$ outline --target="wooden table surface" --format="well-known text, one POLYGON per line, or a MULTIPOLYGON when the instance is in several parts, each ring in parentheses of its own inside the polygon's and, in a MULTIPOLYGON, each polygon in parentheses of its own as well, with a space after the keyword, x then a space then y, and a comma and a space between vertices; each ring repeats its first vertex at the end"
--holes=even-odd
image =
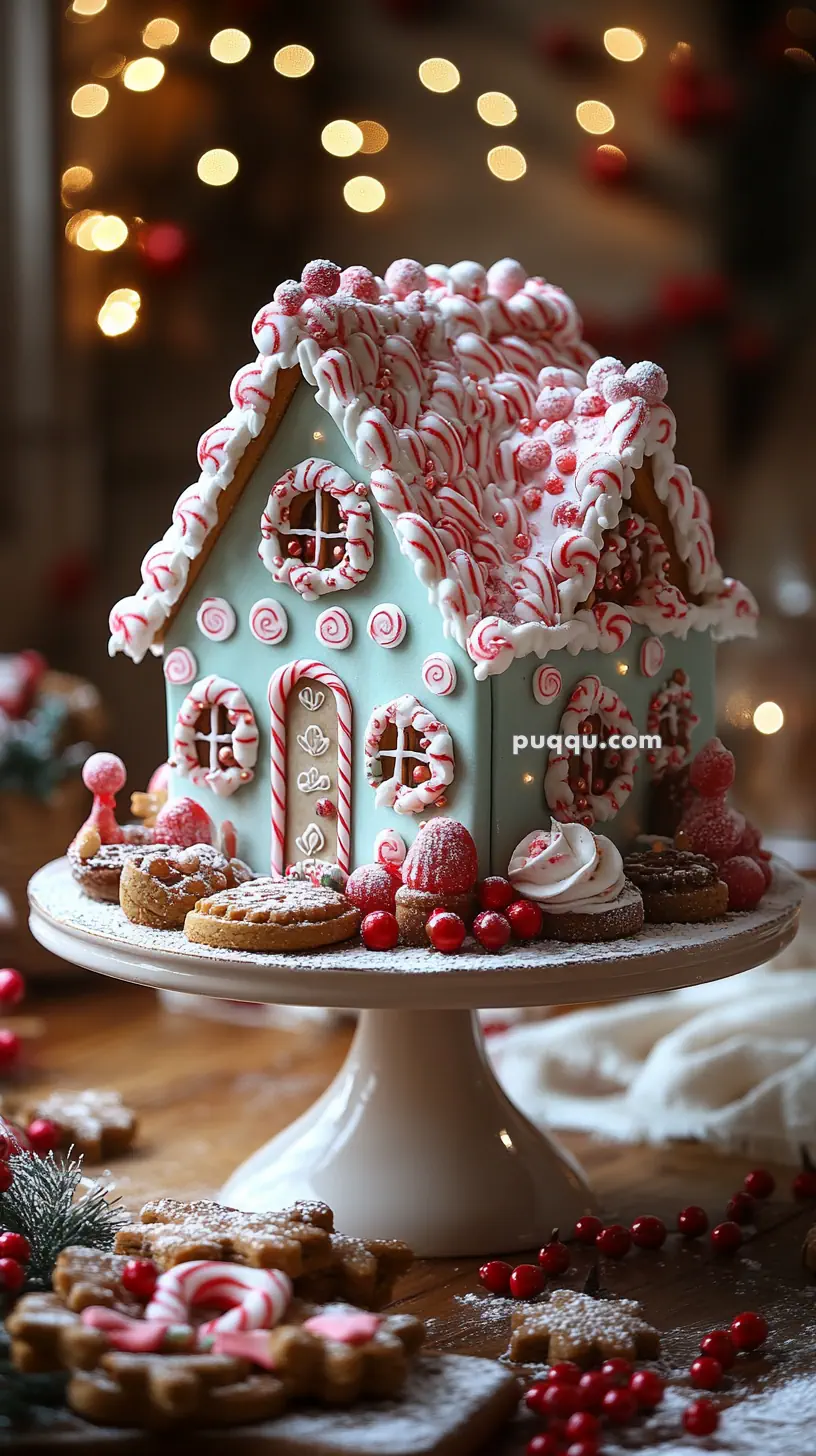
MULTIPOLYGON (((303 1023, 294 1028, 249 1028, 166 1011, 152 992, 87 980, 80 988, 30 1000, 17 1024, 30 1034, 20 1090, 35 1092, 57 1087, 115 1086, 139 1114, 140 1133, 136 1152, 111 1166, 116 1190, 133 1211, 149 1196, 211 1197, 236 1164, 302 1112, 321 1092, 342 1062, 353 1027, 303 1023)), ((765 1404, 780 1401, 779 1387, 788 1384, 793 1396, 813 1371, 814 1288, 800 1265, 801 1243, 816 1211, 787 1199, 792 1170, 775 1168, 779 1193, 761 1209, 760 1224, 736 1257, 713 1259, 704 1240, 687 1244, 673 1235, 660 1253, 634 1252, 620 1263, 605 1261, 601 1278, 610 1292, 637 1297, 663 1336, 665 1367, 677 1383, 658 1418, 625 1438, 669 1453, 700 1448, 682 1438, 678 1415, 691 1394, 684 1376, 703 1332, 727 1324, 742 1309, 762 1310, 772 1329, 765 1356, 742 1360, 721 1394, 734 1408, 706 1449, 749 1453, 755 1446, 740 1424, 756 1408, 757 1430, 765 1430, 765 1404)), ((659 1149, 605 1144, 567 1134, 563 1140, 580 1156, 608 1218, 628 1222, 641 1212, 658 1213, 673 1227, 678 1209, 689 1202, 703 1204, 714 1223, 723 1217, 728 1196, 740 1186, 749 1163, 688 1144, 659 1149)), ((419 1262, 404 1282, 399 1303, 427 1320, 430 1348, 497 1357, 506 1349, 509 1324, 508 1302, 489 1298, 477 1283, 477 1259, 419 1262)), ((805 1456, 816 1451, 816 1425, 806 1444, 800 1429, 783 1425, 773 1436, 774 1456, 805 1456)), ((518 1452, 540 1424, 526 1414, 500 1450, 518 1452)), ((580 1288, 592 1260, 582 1249, 564 1282, 580 1288)), ((485 1248, 485 1258, 502 1252, 485 1248)))

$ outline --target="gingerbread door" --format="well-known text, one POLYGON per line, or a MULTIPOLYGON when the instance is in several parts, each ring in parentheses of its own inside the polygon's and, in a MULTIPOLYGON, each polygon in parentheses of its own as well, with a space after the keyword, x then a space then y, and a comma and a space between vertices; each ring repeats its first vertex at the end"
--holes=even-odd
POLYGON ((270 680, 268 694, 271 718, 271 873, 282 876, 290 864, 313 859, 337 864, 346 873, 350 868, 351 783, 351 701, 345 685, 335 673, 320 662, 299 658, 276 672, 270 680))

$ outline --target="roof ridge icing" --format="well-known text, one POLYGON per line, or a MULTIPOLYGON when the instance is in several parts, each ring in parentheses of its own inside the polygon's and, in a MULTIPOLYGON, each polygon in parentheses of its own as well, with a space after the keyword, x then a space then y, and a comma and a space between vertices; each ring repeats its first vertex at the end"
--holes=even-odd
POLYGON ((143 558, 141 588, 111 609, 109 650, 142 659, 184 595, 191 564, 218 523, 218 500, 251 441, 261 433, 280 371, 297 365, 343 434, 416 575, 441 613, 443 632, 468 651, 479 679, 504 671, 516 657, 544 657, 554 649, 616 651, 638 621, 658 635, 685 636, 690 629, 710 629, 719 640, 754 633, 758 608, 749 590, 723 574, 715 555, 708 501, 674 457, 676 419, 665 401, 668 381, 660 366, 599 357, 584 341, 577 307, 563 291, 505 258, 487 270, 468 260, 450 268, 400 259, 380 279, 366 269, 316 260, 305 267, 300 281, 283 282, 251 326, 258 356, 231 381, 231 409, 198 442, 199 479, 179 497, 168 532, 143 558), (631 500, 634 478, 648 460, 653 490, 672 524, 674 542, 663 542, 654 524, 636 512, 631 500), (683 565, 688 596, 670 579, 672 549, 683 565), (621 592, 621 576, 633 570, 635 587, 621 592))

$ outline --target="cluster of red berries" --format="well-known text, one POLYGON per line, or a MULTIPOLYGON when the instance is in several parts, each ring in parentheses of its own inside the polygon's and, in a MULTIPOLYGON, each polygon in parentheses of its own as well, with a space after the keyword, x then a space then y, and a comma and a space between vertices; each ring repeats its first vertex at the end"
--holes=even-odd
POLYGON ((533 1437, 527 1445, 527 1456, 591 1456, 599 1456, 603 1423, 616 1426, 627 1426, 638 1416, 657 1407, 663 1399, 665 1383, 659 1373, 649 1370, 634 1370, 628 1360, 617 1357, 608 1360, 598 1369, 584 1372, 575 1362, 561 1361, 551 1366, 542 1380, 538 1380, 527 1390, 526 1401, 528 1408, 547 1422, 546 1430, 533 1437))
POLYGON ((730 910, 749 910, 755 908, 771 881, 770 854, 762 848, 760 832, 740 813, 727 804, 727 795, 735 776, 735 759, 718 738, 712 738, 700 749, 690 765, 688 795, 679 826, 693 851, 705 854, 717 864, 719 878, 727 884, 729 893, 728 906, 730 910))
MULTIPOLYGON (((11 968, 1 968, 0 973, 0 1007, 8 1008, 17 1006, 22 1000, 25 993, 25 982, 19 971, 11 968)), ((0 1071, 13 1065, 19 1058, 21 1045, 19 1035, 7 1027, 0 1027, 0 1071)))
MULTIPOLYGON (((539 907, 531 901, 520 898, 508 880, 492 875, 481 882, 478 889, 480 909, 473 922, 472 935, 485 950, 496 952, 501 951, 511 938, 523 941, 535 939, 541 932, 544 918, 539 907)), ((429 916, 426 927, 428 937, 434 949, 443 954, 452 954, 460 950, 467 934, 466 921, 452 911, 438 909, 429 916)), ((399 926, 392 910, 376 909, 365 915, 361 925, 361 933, 364 943, 369 949, 388 950, 396 947, 399 937, 399 926)))
POLYGON ((22 1234, 3 1230, 0 1234, 0 1294, 15 1294, 21 1289, 26 1277, 25 1271, 31 1256, 31 1249, 28 1241, 22 1234))
POLYGON ((567 1245, 560 1240, 558 1229, 554 1229, 550 1241, 540 1249, 537 1264, 521 1264, 514 1267, 502 1260, 490 1260, 479 1269, 479 1280, 490 1293, 497 1295, 508 1295, 520 1299, 530 1299, 541 1293, 548 1277, 558 1277, 566 1272, 571 1263, 571 1255, 567 1245))
POLYGON ((728 1330, 718 1329, 710 1332, 700 1340, 700 1354, 693 1362, 690 1368, 691 1383, 700 1389, 713 1390, 720 1386, 725 1372, 732 1367, 739 1353, 756 1351, 764 1342, 768 1333, 768 1326, 763 1316, 752 1311, 746 1311, 735 1316, 728 1330))

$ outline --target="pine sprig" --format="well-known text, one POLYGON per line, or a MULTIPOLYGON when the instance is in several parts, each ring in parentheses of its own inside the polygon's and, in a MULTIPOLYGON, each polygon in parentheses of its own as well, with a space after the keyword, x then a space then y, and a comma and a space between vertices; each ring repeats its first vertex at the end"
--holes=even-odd
POLYGON ((117 1231, 128 1220, 118 1201, 109 1197, 109 1188, 93 1183, 83 1192, 79 1192, 83 1177, 81 1157, 73 1158, 70 1153, 57 1161, 52 1152, 44 1159, 25 1152, 9 1159, 13 1177, 9 1189, 0 1195, 0 1228, 21 1234, 28 1240, 31 1250, 26 1283, 27 1288, 50 1288, 53 1269, 60 1251, 70 1246, 78 1245, 106 1251, 112 1248, 117 1231))

